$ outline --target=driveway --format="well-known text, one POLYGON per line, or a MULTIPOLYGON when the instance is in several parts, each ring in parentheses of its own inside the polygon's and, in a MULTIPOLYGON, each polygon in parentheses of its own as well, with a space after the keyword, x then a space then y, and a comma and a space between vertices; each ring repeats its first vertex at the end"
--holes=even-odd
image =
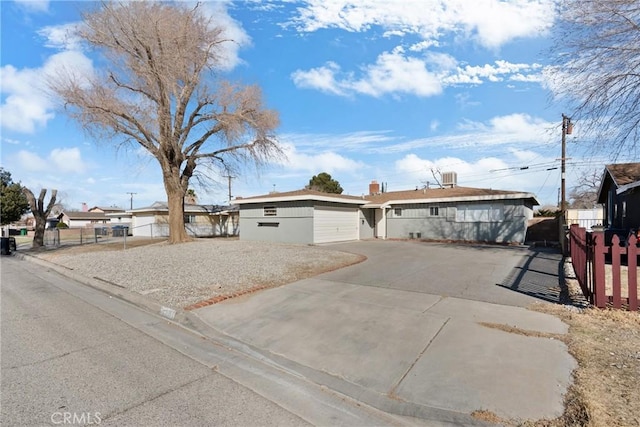
POLYGON ((564 344, 552 335, 534 337, 526 331, 535 331, 544 334, 565 334, 568 328, 558 318, 522 308, 537 299, 511 289, 523 283, 522 268, 531 258, 531 253, 522 248, 429 244, 393 241, 363 241, 328 246, 335 249, 367 255, 367 261, 347 268, 199 309, 195 313, 207 324, 241 342, 271 362, 332 389, 388 412, 421 418, 440 425, 470 425, 478 422, 469 415, 476 410, 487 410, 506 418, 533 419, 558 417, 563 411, 562 398, 575 365, 564 344), (507 332, 494 326, 501 325, 524 330, 525 335, 507 332))

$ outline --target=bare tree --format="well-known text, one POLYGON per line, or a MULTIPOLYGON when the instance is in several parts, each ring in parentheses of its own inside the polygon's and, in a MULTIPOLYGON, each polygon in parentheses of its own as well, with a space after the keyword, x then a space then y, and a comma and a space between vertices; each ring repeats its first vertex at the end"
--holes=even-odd
POLYGON ((259 165, 283 154, 273 134, 279 121, 277 112, 264 108, 260 89, 256 86, 246 86, 225 81, 214 74, 215 67, 220 65, 223 44, 234 42, 223 37, 224 29, 205 16, 200 6, 189 8, 184 4, 157 2, 103 2, 99 10, 84 14, 79 37, 103 55, 104 68, 92 78, 78 76, 70 71, 52 78, 50 86, 63 100, 69 113, 98 138, 105 136, 124 144, 139 145, 155 157, 159 163, 168 200, 170 243, 189 241, 184 224, 184 195, 198 165, 224 171, 234 170, 247 163, 259 165))
POLYGON ((56 204, 57 190, 51 190, 51 197, 45 209, 44 199, 46 195, 47 189, 42 189, 37 200, 36 199, 32 191, 25 187, 24 186, 23 191, 29 203, 30 208, 35 220, 35 226, 34 237, 32 245, 33 249, 38 249, 44 247, 44 236, 47 218, 56 204))
POLYGON ((623 155, 627 157, 637 153, 640 134, 640 16, 640 3, 636 0, 566 0, 558 2, 560 20, 556 25, 557 32, 553 49, 556 63, 551 72, 551 83, 556 94, 568 100, 574 110, 571 114, 574 122, 581 119, 581 128, 589 138, 592 151, 608 153, 613 158, 623 155))
POLYGON ((597 200, 601 179, 601 174, 596 171, 592 171, 592 172, 581 177, 578 183, 578 185, 572 188, 569 195, 569 199, 571 202, 570 207, 578 209, 590 209, 598 206, 597 200))

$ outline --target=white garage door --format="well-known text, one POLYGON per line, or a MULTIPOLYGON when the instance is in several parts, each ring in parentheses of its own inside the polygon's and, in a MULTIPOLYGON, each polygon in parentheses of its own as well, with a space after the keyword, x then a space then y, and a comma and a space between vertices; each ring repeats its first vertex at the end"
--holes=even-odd
POLYGON ((323 243, 352 240, 358 240, 358 208, 337 208, 315 207, 314 212, 314 243, 323 243))

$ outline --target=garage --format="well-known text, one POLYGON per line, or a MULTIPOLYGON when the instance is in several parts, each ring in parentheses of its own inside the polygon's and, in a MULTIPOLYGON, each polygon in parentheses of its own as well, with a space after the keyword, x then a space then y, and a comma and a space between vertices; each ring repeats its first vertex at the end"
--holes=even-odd
POLYGON ((314 209, 314 243, 325 243, 352 240, 358 240, 359 236, 358 227, 358 208, 322 207, 316 206, 314 209))

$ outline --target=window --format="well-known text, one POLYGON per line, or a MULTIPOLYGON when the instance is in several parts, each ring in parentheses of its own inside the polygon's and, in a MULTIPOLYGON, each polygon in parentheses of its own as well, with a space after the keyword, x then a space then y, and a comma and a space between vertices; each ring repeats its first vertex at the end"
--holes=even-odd
POLYGON ((194 215, 184 215, 184 223, 187 224, 191 224, 196 222, 196 216, 194 215))
POLYGON ((267 206, 263 207, 263 216, 277 216, 277 208, 274 206, 267 206))
POLYGON ((402 216, 402 209, 400 208, 394 208, 394 217, 395 215, 397 217, 402 216))
POLYGON ((439 207, 437 206, 430 206, 429 209, 429 216, 439 216, 439 207))
POLYGON ((481 205, 459 205, 456 210, 456 222, 495 222, 504 220, 504 210, 502 205, 487 205, 483 204, 481 205))

